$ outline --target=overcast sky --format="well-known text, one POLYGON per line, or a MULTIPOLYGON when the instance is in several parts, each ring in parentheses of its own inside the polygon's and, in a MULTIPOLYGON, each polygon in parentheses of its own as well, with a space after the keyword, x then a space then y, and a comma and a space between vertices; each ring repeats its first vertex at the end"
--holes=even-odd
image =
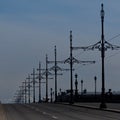
MULTIPOLYGON (((5 102, 9 101, 13 98, 14 94, 21 84, 26 78, 29 73, 32 73, 32 69, 37 67, 40 60, 42 63, 42 67, 45 68, 45 55, 48 54, 49 60, 54 60, 54 46, 57 45, 57 60, 66 60, 69 56, 69 31, 72 30, 73 32, 73 46, 86 46, 91 45, 101 40, 101 21, 100 17, 101 3, 104 3, 105 17, 105 40, 108 40, 116 35, 120 34, 120 0, 0 0, 0 99, 5 102)), ((80 92, 80 80, 83 79, 84 83, 84 87, 89 91, 94 91, 94 76, 97 75, 97 91, 101 91, 101 58, 100 51, 97 50, 84 52, 81 50, 76 50, 73 54, 77 59, 82 60, 96 60, 96 65, 86 65, 86 66, 75 64, 74 67, 76 69, 73 75, 76 73, 78 74, 79 88, 78 86, 80 92)), ((116 51, 108 50, 106 53, 105 66, 105 70, 106 92, 110 87, 114 91, 120 91, 120 54, 119 55, 120 50, 116 51)), ((70 87, 70 76, 69 72, 63 72, 63 76, 58 76, 58 89, 62 87, 62 90, 69 89, 70 87)), ((108 41, 113 44, 120 45, 120 37, 116 38, 108 41)), ((54 80, 49 80, 49 89, 52 87, 54 90, 54 80)), ((42 90, 42 97, 46 96, 45 95, 45 85, 43 85, 42 90)), ((69 68, 69 65, 60 65, 58 66, 69 68)))

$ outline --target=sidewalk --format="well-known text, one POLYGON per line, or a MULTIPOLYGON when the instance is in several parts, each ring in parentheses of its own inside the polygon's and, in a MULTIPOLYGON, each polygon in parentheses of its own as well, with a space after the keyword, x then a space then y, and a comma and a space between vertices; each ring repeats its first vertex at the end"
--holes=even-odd
MULTIPOLYGON (((99 110, 102 110, 107 111, 120 113, 120 103, 106 103, 107 107, 106 109, 100 109, 99 105, 100 107, 100 103, 75 103, 71 105, 74 106, 87 108, 99 110)), ((67 105, 70 103, 63 103, 67 105)))

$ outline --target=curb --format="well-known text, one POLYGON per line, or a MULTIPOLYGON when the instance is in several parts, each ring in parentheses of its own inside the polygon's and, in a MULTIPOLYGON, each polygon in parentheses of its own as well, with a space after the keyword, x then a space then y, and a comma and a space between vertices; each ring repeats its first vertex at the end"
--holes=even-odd
POLYGON ((98 110, 111 112, 120 113, 120 110, 116 109, 112 109, 108 108, 104 109, 101 109, 97 107, 91 106, 82 105, 72 104, 59 103, 57 104, 61 104, 66 105, 79 107, 91 109, 98 110))

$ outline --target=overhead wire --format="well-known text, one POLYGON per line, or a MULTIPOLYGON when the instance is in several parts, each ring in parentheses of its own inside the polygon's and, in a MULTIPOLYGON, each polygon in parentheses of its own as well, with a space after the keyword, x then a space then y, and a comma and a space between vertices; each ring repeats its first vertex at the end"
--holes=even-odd
MULTIPOLYGON (((114 54, 107 57, 104 59, 109 60, 107 59, 117 55, 118 54, 120 54, 120 52, 116 52, 118 53, 114 53, 114 54)), ((120 34, 118 34, 113 37, 107 40, 108 41, 110 41, 118 37, 120 37, 120 34)), ((75 55, 75 57, 79 55, 78 54, 83 54, 84 52, 83 50, 82 52, 77 54, 78 55, 75 55)), ((97 63, 101 61, 99 60, 95 62, 97 62, 97 63)), ((78 67, 78 65, 76 69, 80 68, 78 67)), ((88 64, 86 65, 90 65, 92 64, 88 64)))
POLYGON ((120 36, 120 34, 118 34, 113 37, 107 40, 108 41, 110 41, 120 36))
MULTIPOLYGON (((107 41, 111 41, 116 38, 120 37, 120 34, 118 34, 113 37, 107 40, 107 41)), ((110 58, 114 56, 115 56, 120 53, 120 52, 116 52, 118 53, 114 53, 114 54, 107 57, 104 59, 108 60, 108 58, 110 58)), ((74 56, 75 57, 77 57, 80 53, 80 55, 84 54, 85 51, 83 51, 79 53, 74 56)), ((74 65, 75 70, 79 70, 77 69, 81 68, 77 65, 78 66, 74 65)), ((96 61, 97 64, 100 63, 101 60, 100 59, 96 61)), ((89 65, 89 66, 94 64, 88 64, 87 63, 87 67, 89 65)), ((85 66, 86 65, 82 65, 81 67, 85 66)), ((95 63, 95 65, 96 65, 96 64, 95 63)))

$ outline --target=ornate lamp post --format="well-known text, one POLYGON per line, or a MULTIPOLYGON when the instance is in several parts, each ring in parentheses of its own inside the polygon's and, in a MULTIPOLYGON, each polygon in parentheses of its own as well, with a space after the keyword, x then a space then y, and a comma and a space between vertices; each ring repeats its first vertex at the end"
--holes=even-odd
POLYGON ((95 75, 94 79, 95 83, 95 97, 96 95, 96 85, 97 77, 95 75))
POLYGON ((107 51, 107 49, 116 50, 120 49, 120 46, 114 45, 113 45, 105 40, 104 37, 104 19, 105 13, 103 8, 103 4, 101 4, 101 9, 100 14, 101 12, 100 16, 101 14, 101 40, 98 42, 92 45, 85 47, 75 47, 72 49, 76 50, 80 49, 87 50, 91 50, 98 49, 101 53, 101 57, 102 61, 101 59, 102 63, 102 88, 101 97, 101 101, 100 108, 102 109, 107 108, 105 98, 105 78, 104 65, 105 51, 107 51))
POLYGON ((101 4, 101 34, 102 32, 101 37, 101 51, 102 65, 102 97, 101 95, 102 100, 100 106, 100 108, 106 108, 107 107, 105 101, 105 81, 104 68, 104 63, 105 51, 104 42, 105 44, 104 37, 104 16, 105 14, 103 8, 103 4, 101 4))
POLYGON ((78 94, 78 85, 77 76, 79 75, 75 74, 75 98, 77 98, 78 94))
POLYGON ((83 80, 81 80, 81 96, 83 93, 83 80))
POLYGON ((53 91, 53 90, 54 89, 50 88, 51 94, 50 92, 51 96, 51 104, 53 101, 52 97, 53 91))

